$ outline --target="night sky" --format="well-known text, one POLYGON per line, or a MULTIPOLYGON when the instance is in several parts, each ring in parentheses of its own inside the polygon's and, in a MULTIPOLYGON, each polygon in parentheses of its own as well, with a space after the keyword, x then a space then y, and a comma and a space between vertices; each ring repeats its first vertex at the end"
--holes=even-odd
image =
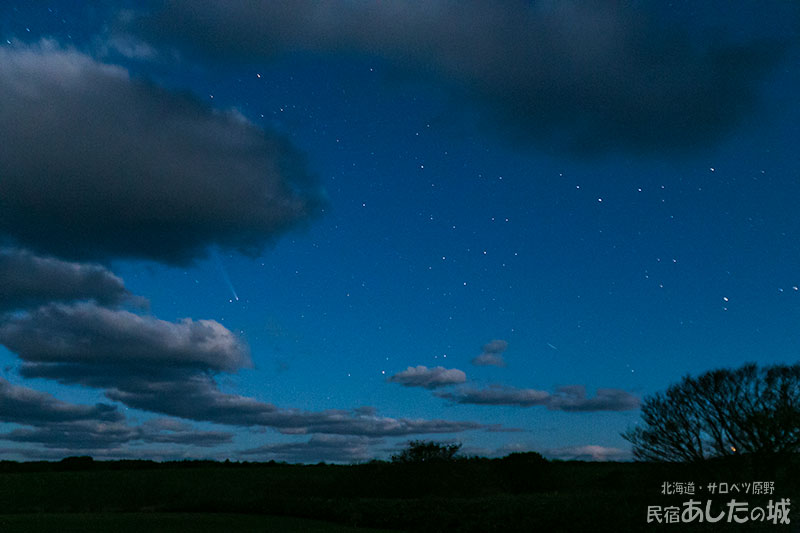
POLYGON ((217 2, 210 0, 87 3, 68 1, 3 3, 0 21, 0 458, 22 460, 88 455, 98 458, 213 459, 354 462, 388 457, 414 438, 461 443, 467 455, 501 456, 516 451, 537 451, 550 458, 630 460, 630 446, 619 434, 638 422, 640 400, 691 374, 745 363, 795 363, 800 348, 800 6, 784 1, 364 1, 217 2))

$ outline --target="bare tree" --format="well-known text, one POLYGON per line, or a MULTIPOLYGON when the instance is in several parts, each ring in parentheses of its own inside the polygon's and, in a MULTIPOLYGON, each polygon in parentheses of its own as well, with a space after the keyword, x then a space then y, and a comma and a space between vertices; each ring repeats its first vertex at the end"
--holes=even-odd
POLYGON ((696 461, 711 457, 729 456, 736 454, 774 454, 800 451, 800 364, 771 366, 760 368, 751 363, 735 370, 725 369, 712 370, 697 377, 686 376, 678 383, 671 386, 663 393, 657 393, 644 399, 640 424, 621 435, 632 443, 634 456, 641 460, 672 461, 696 461))

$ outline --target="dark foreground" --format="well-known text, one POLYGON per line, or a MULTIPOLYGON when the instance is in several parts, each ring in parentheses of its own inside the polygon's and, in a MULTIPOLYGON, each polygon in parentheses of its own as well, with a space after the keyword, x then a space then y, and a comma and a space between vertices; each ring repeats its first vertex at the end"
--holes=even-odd
POLYGON ((535 531, 800 531, 800 513, 792 505, 800 506, 800 462, 796 456, 755 460, 745 458, 694 465, 623 463, 546 462, 535 454, 515 454, 499 460, 473 459, 427 464, 374 463, 348 466, 324 465, 307 466, 272 463, 219 463, 200 461, 157 463, 142 461, 103 462, 74 458, 57 463, 0 463, 0 532, 9 531, 230 531, 321 531, 342 532, 379 530, 492 532, 535 531), (769 504, 787 499, 789 525, 766 516, 769 504), (684 512, 690 499, 698 503, 704 513, 704 523, 684 512), (648 506, 665 522, 669 514, 676 523, 647 522, 648 506), (706 501, 711 500, 710 519, 721 517, 715 524, 705 520, 706 501), (694 483, 695 495, 685 494, 689 483, 694 483), (684 494, 662 494, 665 481, 667 490, 684 494), (717 484, 711 495, 710 483, 717 484))

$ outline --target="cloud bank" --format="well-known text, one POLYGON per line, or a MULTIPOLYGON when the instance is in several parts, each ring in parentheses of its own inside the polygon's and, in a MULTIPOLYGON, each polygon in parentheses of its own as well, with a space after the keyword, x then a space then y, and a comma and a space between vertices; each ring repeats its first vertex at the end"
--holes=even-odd
POLYGON ((50 449, 58 449, 65 453, 77 450, 105 448, 115 448, 125 444, 146 442, 157 443, 167 443, 205 447, 210 447, 231 442, 233 437, 231 433, 216 431, 198 431, 187 424, 176 421, 151 420, 139 426, 130 426, 115 406, 99 403, 93 406, 73 404, 61 401, 49 394, 13 384, 0 377, 0 422, 15 423, 26 427, 16 429, 0 434, 0 440, 23 443, 35 443, 50 449))
POLYGON ((160 47, 169 46, 223 60, 258 61, 291 51, 379 57, 407 77, 430 80, 473 100, 488 124, 501 125, 517 142, 532 142, 542 147, 584 153, 620 150, 639 152, 693 149, 719 140, 755 107, 757 86, 781 56, 787 44, 773 41, 739 41, 736 34, 692 35, 684 28, 668 24, 657 13, 659 2, 560 1, 552 2, 454 0, 359 2, 336 3, 315 1, 218 3, 212 0, 166 0, 153 12, 128 19, 126 31, 160 47))
POLYGON ((482 428, 479 423, 382 417, 369 410, 329 410, 314 412, 282 408, 247 397, 222 392, 213 376, 221 372, 231 373, 251 364, 247 348, 234 334, 216 321, 184 319, 178 322, 167 322, 151 316, 142 316, 123 310, 105 308, 92 303, 81 302, 73 305, 49 304, 32 311, 15 315, 0 324, 0 341, 23 361, 19 372, 25 378, 43 378, 105 390, 106 397, 137 409, 199 421, 206 421, 235 426, 267 426, 289 434, 318 433, 373 436, 398 436, 429 433, 450 433, 482 428))

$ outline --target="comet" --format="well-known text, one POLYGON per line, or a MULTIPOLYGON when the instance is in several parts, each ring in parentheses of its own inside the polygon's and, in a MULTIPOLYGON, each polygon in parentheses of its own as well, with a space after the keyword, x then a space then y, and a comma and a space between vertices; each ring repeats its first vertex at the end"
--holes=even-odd
POLYGON ((236 291, 218 254, 215 250, 213 253, 214 257, 220 272, 234 299, 238 302, 239 298, 236 291))

